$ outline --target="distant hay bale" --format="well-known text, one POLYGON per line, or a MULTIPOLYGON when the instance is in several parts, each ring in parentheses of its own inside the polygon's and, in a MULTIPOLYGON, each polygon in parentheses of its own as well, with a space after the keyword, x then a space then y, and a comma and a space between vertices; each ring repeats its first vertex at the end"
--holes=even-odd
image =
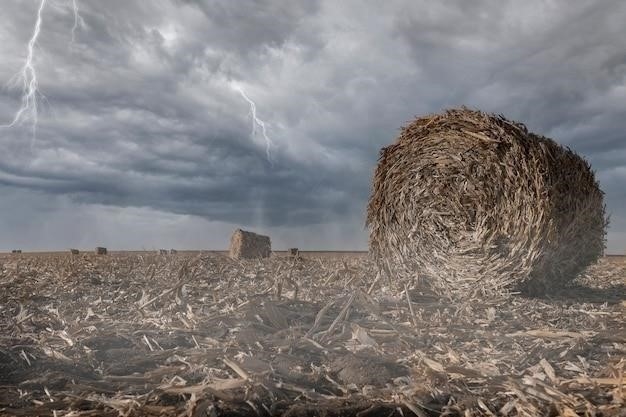
POLYGON ((229 253, 230 257, 236 259, 265 258, 271 256, 271 245, 270 238, 267 236, 257 234, 239 229, 236 229, 231 238, 229 253))
POLYGON ((529 132, 524 125, 505 118, 463 108, 417 119, 404 128, 396 142, 382 150, 375 173, 367 213, 370 252, 381 266, 401 277, 421 277, 437 292, 469 293, 487 292, 516 288, 531 293, 551 290, 569 282, 603 254, 607 222, 602 192, 588 163, 574 152, 562 147, 552 140, 529 132))
POLYGON ((96 247, 95 252, 98 255, 107 255, 107 248, 103 247, 96 247))
POLYGON ((77 255, 79 254, 79 250, 77 249, 70 249, 71 254, 73 255, 77 255))

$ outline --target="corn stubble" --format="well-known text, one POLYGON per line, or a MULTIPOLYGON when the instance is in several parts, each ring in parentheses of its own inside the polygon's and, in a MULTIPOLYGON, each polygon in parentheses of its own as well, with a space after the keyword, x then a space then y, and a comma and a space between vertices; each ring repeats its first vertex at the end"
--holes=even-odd
POLYGON ((114 252, 105 257, 90 253, 0 255, 0 416, 277 416, 487 416, 588 415, 619 416, 625 407, 626 391, 626 325, 623 319, 626 294, 626 260, 604 260, 576 280, 575 286, 548 300, 519 297, 482 297, 455 303, 407 283, 382 279, 372 286, 378 267, 365 256, 330 256, 314 258, 307 254, 239 260, 215 253, 180 253, 166 257, 155 253, 127 254, 114 252))

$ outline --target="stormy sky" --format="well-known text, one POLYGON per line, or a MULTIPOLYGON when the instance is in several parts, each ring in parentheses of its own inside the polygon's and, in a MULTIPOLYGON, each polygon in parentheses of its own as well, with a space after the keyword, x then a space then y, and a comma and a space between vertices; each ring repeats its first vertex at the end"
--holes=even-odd
MULTIPOLYGON (((72 42, 73 0, 47 0, 42 11, 40 36, 33 50, 39 93, 38 122, 34 136, 32 116, 16 126, 0 129, 0 249, 49 250, 104 245, 114 249, 194 248, 223 249, 236 226, 271 235, 275 249, 293 246, 308 249, 366 249, 367 241, 364 220, 371 179, 380 148, 394 141, 401 126, 417 116, 463 105, 501 114, 572 148, 591 162, 603 188, 611 221, 607 244, 610 254, 626 251, 626 2, 619 0, 590 1, 570 0, 519 1, 485 0, 425 1, 245 0, 77 0, 79 17, 72 42), (253 134, 251 108, 237 87, 256 103, 257 118, 264 121, 271 144, 268 155, 260 125, 253 134)), ((19 73, 24 64, 41 0, 2 0, 0 12, 0 124, 10 124, 21 104, 19 73)))

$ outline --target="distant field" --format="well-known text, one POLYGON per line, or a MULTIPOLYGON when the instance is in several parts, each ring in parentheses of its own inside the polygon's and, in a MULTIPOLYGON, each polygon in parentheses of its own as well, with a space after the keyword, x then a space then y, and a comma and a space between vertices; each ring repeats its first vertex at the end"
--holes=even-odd
POLYGON ((613 262, 626 262, 626 255, 606 255, 605 257, 608 261, 613 262))
MULTIPOLYGON (((313 251, 299 251, 300 256, 310 258, 359 258, 367 256, 368 251, 332 251, 317 250, 313 251)), ((228 256, 228 250, 180 250, 177 254, 196 255, 200 254, 215 255, 219 255, 228 256)), ((31 252, 23 252, 22 255, 47 256, 57 254, 69 254, 69 251, 31 252)), ((111 250, 108 254, 133 254, 137 255, 144 254, 153 254, 158 251, 148 250, 150 251, 119 251, 111 250)), ((604 257, 611 262, 626 262, 626 255, 609 254, 604 257)), ((276 256, 289 256, 289 251, 278 250, 272 253, 276 256)), ((17 255, 9 252, 0 252, 0 257, 11 256, 17 255)), ((80 254, 91 254, 94 250, 81 250, 80 254)))
MULTIPOLYGON (((328 251, 319 250, 315 251, 300 251, 299 254, 303 257, 327 258, 356 257, 363 257, 367 256, 367 251, 328 251)), ((228 256, 228 250, 180 250, 177 254, 196 255, 200 254, 213 255, 219 255, 228 256)), ((24 252, 20 255, 37 256, 47 256, 61 254, 69 254, 69 250, 65 251, 50 251, 24 252)), ((151 250, 147 251, 120 251, 110 250, 108 254, 131 254, 135 255, 148 254, 153 254, 158 251, 151 250)), ((289 251, 275 251, 272 253, 276 256, 289 256, 289 251)), ((15 256, 21 254, 14 254, 10 252, 0 252, 0 257, 7 256, 15 256)), ((80 254, 90 254, 94 252, 93 250, 81 250, 80 254)))

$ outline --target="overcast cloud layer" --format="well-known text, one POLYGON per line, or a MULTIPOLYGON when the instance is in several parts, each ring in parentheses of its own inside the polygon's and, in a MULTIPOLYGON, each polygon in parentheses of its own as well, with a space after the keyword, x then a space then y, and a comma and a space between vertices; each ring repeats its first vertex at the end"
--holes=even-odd
MULTIPOLYGON (((586 157, 598 173, 612 218, 608 252, 619 253, 626 249, 626 11, 626 2, 464 0, 450 1, 220 0, 186 1, 77 0, 82 20, 71 43, 72 0, 47 1, 34 61, 43 100, 35 139, 29 122, 0 132, 0 250, 86 248, 101 244, 122 249, 169 247, 188 248, 225 248, 233 228, 240 226, 272 235, 275 248, 366 249, 364 215, 370 181, 380 148, 392 142, 401 126, 416 116, 464 104, 526 123, 532 131, 549 136, 586 157), (270 161, 266 156, 266 144, 259 130, 253 136, 250 108, 236 86, 254 100, 272 141, 270 161)), ((0 7, 0 83, 8 83, 23 64, 40 0, 5 0, 0 7)), ((0 92, 0 124, 9 123, 20 105, 20 91, 9 86, 0 92)))

